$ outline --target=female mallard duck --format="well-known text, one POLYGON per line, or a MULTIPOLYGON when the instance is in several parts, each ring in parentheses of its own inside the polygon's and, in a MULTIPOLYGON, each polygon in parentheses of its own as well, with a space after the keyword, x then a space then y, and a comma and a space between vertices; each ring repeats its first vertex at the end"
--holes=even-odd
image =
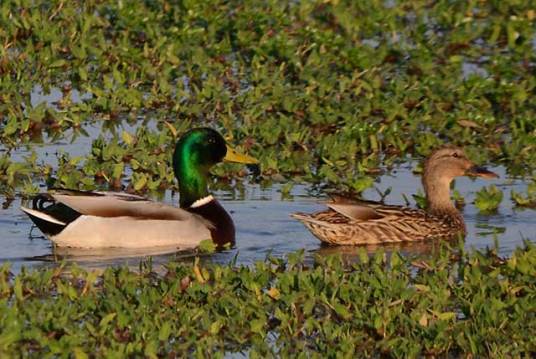
POLYGON ((61 190, 39 195, 33 199, 33 208, 20 207, 44 234, 58 246, 63 247, 92 248, 118 247, 125 248, 145 248, 159 246, 167 246, 181 249, 196 247, 202 240, 211 239, 220 247, 235 242, 235 228, 230 216, 212 195, 208 193, 207 182, 210 167, 222 161, 256 164, 258 160, 238 153, 228 146, 218 132, 208 128, 198 128, 185 133, 177 142, 173 158, 173 169, 180 186, 180 208, 150 201, 143 197, 122 193, 61 190))
POLYGON ((458 235, 465 235, 465 224, 463 218, 450 199, 450 184, 455 177, 467 175, 488 178, 499 177, 494 173, 476 166, 473 162, 468 159, 462 149, 451 146, 446 146, 433 152, 425 162, 422 180, 427 200, 427 210, 414 209, 400 206, 392 206, 370 201, 354 200, 339 198, 328 204, 329 210, 311 214, 296 213, 291 216, 301 221, 311 232, 322 241, 331 244, 346 245, 373 244, 412 241, 419 241, 432 238, 451 238, 458 235))

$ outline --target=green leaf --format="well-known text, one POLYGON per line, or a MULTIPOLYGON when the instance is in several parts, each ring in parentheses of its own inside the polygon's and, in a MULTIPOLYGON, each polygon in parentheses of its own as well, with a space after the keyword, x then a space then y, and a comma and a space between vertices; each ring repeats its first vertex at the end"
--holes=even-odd
POLYGON ((264 329, 265 321, 260 319, 255 319, 250 322, 250 328, 252 332, 256 333, 260 333, 264 331, 264 329))
POLYGON ((13 288, 16 299, 21 301, 24 299, 22 287, 22 283, 20 277, 16 277, 15 280, 13 288))
POLYGON ((131 145, 132 145, 134 141, 134 137, 132 135, 125 131, 123 131, 122 134, 122 138, 125 143, 130 146, 131 145))
POLYGON ((73 350, 73 352, 75 359, 85 359, 89 358, 87 354, 83 351, 83 349, 79 347, 75 347, 73 350))
POLYGON ((100 330, 99 331, 100 335, 103 335, 107 330, 110 322, 116 317, 117 313, 109 313, 100 320, 99 326, 100 330))
POLYGON ((216 251, 217 247, 217 245, 211 240, 213 239, 207 239, 201 241, 198 246, 198 250, 202 253, 213 253, 216 251))
POLYGON ((138 178, 134 184, 134 189, 137 191, 139 191, 145 187, 147 183, 147 176, 144 174, 140 174, 138 177, 138 178))
POLYGON ((503 198, 503 192, 494 185, 490 185, 489 187, 483 187, 476 195, 475 204, 478 209, 482 212, 486 213, 487 212, 491 212, 496 211, 500 204, 503 198))
POLYGON ((448 321, 453 319, 456 318, 456 313, 452 312, 445 312, 438 314, 437 317, 439 320, 443 320, 448 321))
POLYGON ((160 328, 159 335, 159 337, 158 337, 160 341, 167 341, 171 333, 172 329, 171 323, 166 321, 167 322, 164 322, 160 328))
POLYGON ((339 303, 335 303, 333 306, 334 309, 336 313, 344 319, 347 320, 351 319, 352 316, 348 309, 343 305, 339 303))
POLYGON ((211 335, 217 335, 222 327, 223 327, 223 323, 221 321, 217 320, 211 324, 209 331, 211 335))
POLYGON ((63 59, 58 59, 50 64, 50 67, 52 68, 65 67, 63 66, 67 65, 67 61, 63 59))

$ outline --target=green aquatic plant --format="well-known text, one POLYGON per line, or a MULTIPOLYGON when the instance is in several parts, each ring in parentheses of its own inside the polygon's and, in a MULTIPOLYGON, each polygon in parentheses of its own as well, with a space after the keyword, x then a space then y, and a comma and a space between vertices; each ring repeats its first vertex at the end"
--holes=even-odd
MULTIPOLYGON (((245 1, 239 5, 215 1, 179 4, 163 2, 112 1, 60 2, 7 0, 0 5, 3 44, 0 48, 0 145, 6 148, 16 148, 41 141, 46 144, 62 142, 74 133, 83 134, 88 123, 103 123, 102 136, 112 153, 122 141, 121 124, 138 122, 137 128, 153 124, 159 132, 169 134, 164 123, 171 123, 181 134, 186 126, 213 124, 232 138, 247 140, 252 151, 260 159, 266 178, 323 183, 358 192, 370 186, 377 167, 411 155, 424 156, 445 141, 465 146, 479 160, 504 164, 512 174, 527 174, 536 165, 534 111, 530 98, 536 84, 531 70, 533 66, 534 11, 529 4, 515 1, 453 4, 445 0, 424 7, 415 2, 373 3, 365 5, 349 1, 314 1, 303 3, 245 1)), ((101 162, 86 164, 88 172, 94 172, 96 182, 82 184, 88 187, 106 185, 116 188, 130 185, 141 192, 173 187, 167 177, 160 182, 152 172, 162 173, 146 161, 131 174, 127 161, 104 155, 101 162)), ((146 153, 145 145, 136 143, 134 130, 127 130, 135 141, 123 147, 137 147, 146 153)), ((20 167, 30 168, 30 163, 19 159, 20 167)), ((217 169, 215 175, 222 176, 224 169, 217 169)), ((241 177, 237 171, 228 177, 241 177)))
POLYGON ((536 207, 536 180, 531 181, 527 186, 526 196, 511 189, 511 199, 516 206, 533 208, 536 207))
POLYGON ((475 206, 482 212, 486 213, 495 212, 498 208, 503 198, 503 194, 502 190, 498 188, 494 185, 491 185, 486 187, 482 187, 481 190, 476 193, 475 206))
POLYGON ((37 162, 37 155, 33 150, 29 156, 23 156, 24 162, 20 162, 12 161, 9 153, 0 155, 0 183, 8 187, 14 188, 22 185, 31 180, 33 176, 37 175, 40 171, 37 162))
POLYGON ((121 267, 90 271, 64 264, 54 268, 22 271, 13 276, 7 263, 0 270, 0 354, 6 358, 24 352, 39 357, 71 354, 76 357, 97 356, 222 356, 245 353, 251 356, 273 357, 306 355, 311 356, 364 356, 383 355, 397 357, 473 355, 491 357, 514 356, 530 356, 534 351, 533 329, 536 324, 534 312, 536 249, 528 242, 526 247, 517 249, 510 258, 499 257, 495 249, 470 252, 443 247, 434 255, 424 258, 408 258, 394 252, 388 256, 381 250, 371 257, 363 250, 357 250, 360 260, 347 264, 338 256, 317 256, 314 261, 304 261, 304 252, 290 253, 287 259, 272 258, 246 266, 208 264, 197 258, 190 264, 170 262, 158 270, 150 261, 142 262, 136 271, 121 267))
MULTIPOLYGON (((260 161, 264 181, 304 182, 356 192, 371 186, 379 168, 407 160, 408 156, 423 157, 444 142, 463 145, 474 160, 505 166, 509 174, 525 176, 536 168, 534 89, 534 42, 536 17, 532 3, 514 0, 479 2, 441 0, 425 4, 417 1, 179 1, 90 0, 84 1, 7 0, 0 2, 0 184, 0 190, 7 198, 35 192, 43 182, 50 187, 121 189, 155 195, 165 189, 177 190, 170 165, 170 144, 189 128, 204 124, 220 129, 230 142, 241 143, 260 161), (80 158, 61 147, 92 135, 80 158)), ((534 351, 534 250, 531 246, 504 260, 492 252, 417 261, 411 264, 395 255, 391 257, 392 271, 381 255, 347 269, 338 259, 321 259, 312 269, 298 261, 269 260, 251 267, 188 266, 170 263, 164 276, 158 276, 146 265, 138 274, 123 268, 111 268, 100 274, 64 267, 40 271, 23 271, 14 278, 5 267, 0 274, 0 357, 24 354, 37 356, 118 356, 213 356, 241 352, 253 357, 306 355, 389 356, 530 356, 534 351)), ((220 166, 211 172, 218 181, 213 187, 230 187, 239 197, 244 171, 220 166)), ((484 190, 478 203, 485 208, 497 207, 497 192, 484 190)), ((511 193, 513 200, 521 204, 533 197, 511 193)))

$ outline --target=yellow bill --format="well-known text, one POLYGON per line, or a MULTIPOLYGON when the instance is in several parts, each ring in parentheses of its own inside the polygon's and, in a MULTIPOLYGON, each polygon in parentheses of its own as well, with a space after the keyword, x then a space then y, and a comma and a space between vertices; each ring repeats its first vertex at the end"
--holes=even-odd
POLYGON ((258 164, 258 160, 250 156, 243 154, 240 153, 235 150, 228 145, 227 146, 227 151, 226 155, 223 160, 228 162, 232 162, 248 164, 258 164))

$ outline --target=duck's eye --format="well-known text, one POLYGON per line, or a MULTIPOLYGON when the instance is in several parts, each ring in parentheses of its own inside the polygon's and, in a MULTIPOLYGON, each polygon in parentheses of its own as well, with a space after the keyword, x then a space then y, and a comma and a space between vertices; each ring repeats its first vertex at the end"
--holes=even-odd
POLYGON ((454 152, 452 156, 456 158, 460 157, 458 156, 460 155, 456 152, 454 152))

